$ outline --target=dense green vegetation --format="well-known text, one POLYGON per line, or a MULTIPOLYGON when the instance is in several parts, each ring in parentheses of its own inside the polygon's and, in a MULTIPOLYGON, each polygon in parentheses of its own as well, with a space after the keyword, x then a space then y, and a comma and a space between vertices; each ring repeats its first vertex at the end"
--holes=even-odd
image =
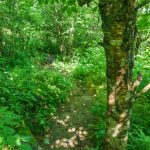
MULTIPOLYGON (((70 93, 78 87, 87 88, 95 102, 91 107, 91 113, 98 117, 98 121, 94 121, 88 125, 91 131, 90 140, 94 143, 90 150, 95 150, 101 147, 105 133, 106 121, 106 97, 107 97, 105 68, 106 68, 104 49, 101 44, 103 37, 100 18, 96 0, 89 5, 91 7, 74 5, 74 1, 65 1, 53 0, 47 1, 17 0, 2 0, 0 3, 0 149, 5 150, 27 150, 38 149, 38 145, 49 144, 49 142, 44 142, 44 135, 48 132, 51 127, 51 118, 57 111, 60 105, 64 105, 69 101, 70 93)), ((148 92, 135 99, 131 121, 131 127, 129 131, 129 135, 128 150, 133 150, 137 149, 150 150, 150 93, 148 92)), ((139 38, 138 52, 136 52, 136 58, 133 76, 135 81, 138 74, 142 72, 143 80, 137 89, 137 93, 150 82, 150 27, 149 29, 150 21, 150 9, 146 4, 146 7, 139 12, 137 25, 139 30, 139 38)))

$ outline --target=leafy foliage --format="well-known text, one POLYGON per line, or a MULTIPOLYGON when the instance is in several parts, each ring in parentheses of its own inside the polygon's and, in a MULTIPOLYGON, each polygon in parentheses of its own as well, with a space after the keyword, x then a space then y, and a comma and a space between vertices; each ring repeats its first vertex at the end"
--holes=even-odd
MULTIPOLYGON (((17 1, 3 0, 0 3, 0 149, 28 150, 32 149, 36 144, 35 135, 44 133, 51 124, 50 119, 56 111, 59 104, 64 103, 68 98, 71 90, 74 86, 74 81, 80 82, 84 86, 88 87, 95 101, 92 111, 94 114, 99 116, 99 120, 97 124, 95 122, 90 126, 93 130, 92 134, 97 147, 90 150, 99 149, 103 139, 105 130, 106 104, 106 100, 105 67, 106 69, 104 49, 97 44, 102 42, 103 35, 101 27, 101 22, 98 10, 98 0, 69 0, 40 0, 36 1, 30 0, 21 0, 17 1), (47 62, 45 60, 53 58, 53 60, 47 62), (50 56, 50 58, 45 57, 50 56)), ((150 145, 150 135, 149 131, 150 121, 150 104, 149 106, 150 92, 138 98, 133 107, 133 112, 131 122, 131 126, 128 149, 149 149, 150 145)), ((138 21, 137 23, 139 39, 139 50, 136 56, 136 61, 134 71, 134 80, 141 71, 144 79, 137 91, 138 92, 150 82, 149 74, 150 62, 150 50, 149 26, 150 22, 149 17, 149 4, 138 12, 138 21)))
POLYGON ((148 148, 149 150, 150 144, 150 134, 146 135, 143 131, 142 129, 135 125, 135 126, 132 127, 132 130, 130 136, 129 135, 130 141, 128 145, 128 149, 130 150, 143 149, 147 150, 148 148))
POLYGON ((105 65, 104 61, 105 59, 103 53, 103 49, 101 49, 97 47, 90 48, 83 52, 79 50, 76 53, 76 54, 79 59, 80 64, 75 68, 73 75, 76 79, 79 79, 85 81, 90 87, 93 83, 93 85, 97 84, 95 85, 101 84, 101 81, 105 80, 105 75, 104 71, 105 65), (94 73, 94 77, 93 75, 94 73))
POLYGON ((0 147, 1 149, 5 148, 14 149, 20 149, 25 150, 25 148, 29 148, 27 149, 32 150, 32 145, 35 144, 35 141, 32 135, 29 130, 25 125, 23 120, 22 120, 21 116, 20 116, 16 114, 11 111, 10 111, 5 107, 1 107, 0 110, 0 143, 0 147))
POLYGON ((71 83, 60 74, 54 71, 49 72, 48 68, 43 70, 35 66, 30 66, 32 67, 24 68, 19 68, 17 67, 12 70, 12 72, 0 72, 5 76, 1 76, 1 81, 2 83, 0 88, 1 98, 1 105, 4 106, 10 107, 11 109, 12 110, 25 117, 25 118, 32 130, 33 130, 36 123, 37 127, 39 124, 39 131, 43 129, 41 127, 45 128, 47 124, 48 119, 53 112, 55 112, 55 106, 61 102, 64 102, 68 94, 71 87, 71 83))

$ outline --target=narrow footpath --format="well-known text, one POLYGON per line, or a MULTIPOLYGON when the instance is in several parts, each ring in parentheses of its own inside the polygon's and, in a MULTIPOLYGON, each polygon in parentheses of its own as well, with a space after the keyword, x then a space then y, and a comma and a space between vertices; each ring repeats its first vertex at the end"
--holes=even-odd
POLYGON ((97 122, 97 117, 93 115, 92 111, 91 111, 94 100, 91 93, 86 88, 82 88, 80 85, 79 87, 73 90, 70 95, 69 100, 65 103, 60 105, 57 112, 52 118, 51 122, 51 126, 49 132, 46 136, 47 140, 47 144, 44 145, 43 150, 51 150, 49 149, 58 150, 90 150, 90 149, 93 145, 91 141, 91 132, 89 126, 89 125, 94 123, 97 122))

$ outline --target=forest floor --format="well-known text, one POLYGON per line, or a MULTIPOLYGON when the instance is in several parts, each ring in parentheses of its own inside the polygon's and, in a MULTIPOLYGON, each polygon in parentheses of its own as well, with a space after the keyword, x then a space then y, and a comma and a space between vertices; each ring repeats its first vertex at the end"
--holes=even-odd
POLYGON ((92 110, 91 110, 94 103, 94 99, 93 94, 88 88, 84 88, 80 85, 78 85, 70 94, 68 101, 63 104, 60 105, 57 112, 52 118, 50 121, 51 123, 49 132, 45 135, 45 143, 47 144, 40 144, 39 150, 48 150, 52 149, 61 150, 90 150, 90 148, 94 146, 91 138, 92 136, 92 130, 89 126, 90 124, 94 124, 98 121, 98 117, 94 115, 93 116, 92 110))

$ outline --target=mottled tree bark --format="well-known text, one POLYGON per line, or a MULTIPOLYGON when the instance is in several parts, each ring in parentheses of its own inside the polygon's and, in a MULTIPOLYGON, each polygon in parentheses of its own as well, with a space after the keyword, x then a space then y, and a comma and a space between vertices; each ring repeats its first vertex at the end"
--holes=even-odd
POLYGON ((136 0, 100 0, 99 5, 100 12, 102 21, 102 27, 104 35, 104 40, 103 38, 107 66, 106 70, 107 80, 107 116, 106 133, 103 146, 103 149, 110 150, 125 150, 127 145, 128 137, 128 132, 130 125, 130 112, 132 104, 131 101, 131 95, 130 88, 132 77, 132 71, 134 63, 135 48, 136 42, 136 18, 137 14, 136 7, 136 0))

